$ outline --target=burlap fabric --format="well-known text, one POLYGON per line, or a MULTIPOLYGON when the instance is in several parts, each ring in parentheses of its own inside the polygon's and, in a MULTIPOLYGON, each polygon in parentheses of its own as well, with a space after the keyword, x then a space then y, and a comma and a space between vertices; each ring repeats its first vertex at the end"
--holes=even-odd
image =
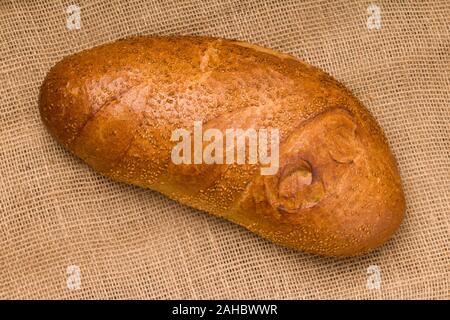
POLYGON ((336 3, 325 1, 138 1, 50 1, 0 0, 0 298, 271 298, 275 299, 332 298, 449 298, 450 278, 449 234, 450 184, 450 5, 448 1, 373 1, 380 8, 381 28, 368 28, 369 1, 347 1, 336 3), (37 106, 39 87, 48 69, 65 55, 99 44, 134 34, 199 34, 241 39, 293 54, 325 70, 347 85, 372 112, 385 130, 398 161, 404 184, 408 207, 405 221, 393 240, 373 253, 360 258, 340 259, 323 258, 278 247, 230 223, 178 204, 154 192, 113 182, 97 174, 57 144, 49 135, 40 120, 37 106), (81 29, 68 30, 66 8, 74 3, 81 9, 81 29), (367 285, 371 270, 370 266, 378 266, 381 273, 380 287, 367 285), (70 282, 75 271, 82 281, 70 282))

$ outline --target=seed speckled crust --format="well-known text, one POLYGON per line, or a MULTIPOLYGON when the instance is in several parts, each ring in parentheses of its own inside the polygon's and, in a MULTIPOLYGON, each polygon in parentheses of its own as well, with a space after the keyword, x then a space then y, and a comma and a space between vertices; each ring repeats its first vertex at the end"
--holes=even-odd
POLYGON ((65 58, 50 70, 41 88, 39 107, 43 121, 57 140, 96 170, 112 179, 156 190, 182 203, 230 220, 280 245, 327 256, 349 256, 363 254, 386 242, 402 222, 405 202, 398 170, 383 133, 371 115, 345 87, 324 72, 291 56, 243 42, 215 38, 182 36, 178 37, 133 37, 87 50, 65 58), (275 176, 260 176, 259 165, 194 164, 190 165, 174 165, 169 156, 175 143, 170 141, 172 131, 178 128, 192 130, 194 121, 202 121, 204 130, 211 128, 223 130, 230 128, 280 128, 280 169, 275 176))

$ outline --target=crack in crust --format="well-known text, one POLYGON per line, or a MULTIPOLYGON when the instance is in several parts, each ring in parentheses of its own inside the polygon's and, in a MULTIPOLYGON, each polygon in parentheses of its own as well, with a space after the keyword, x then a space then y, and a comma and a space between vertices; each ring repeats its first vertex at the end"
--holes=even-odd
POLYGON ((323 180, 323 169, 330 160, 337 164, 344 165, 352 165, 361 150, 357 141, 356 132, 357 125, 351 112, 342 107, 332 107, 324 111, 311 116, 303 121, 287 136, 283 138, 280 147, 280 168, 277 174, 273 176, 260 177, 257 172, 251 179, 244 192, 237 202, 236 210, 246 201, 251 198, 255 201, 267 201, 275 210, 275 218, 280 216, 276 212, 295 213, 317 206, 327 195, 327 187, 323 180), (306 141, 313 139, 318 146, 324 148, 320 151, 314 150, 315 156, 311 156, 310 151, 302 145, 302 135, 306 137, 306 141), (311 126, 322 126, 321 130, 316 130, 313 136, 307 137, 311 126), (338 126, 333 122, 339 122, 338 126), (258 196, 262 192, 263 196, 258 196))
MULTIPOLYGON (((128 87, 123 91, 118 91, 120 92, 116 94, 112 93, 103 104, 91 113, 83 124, 79 129, 76 135, 71 138, 67 143, 69 145, 75 145, 77 141, 78 138, 83 134, 84 130, 88 125, 90 122, 94 120, 95 116, 101 112, 104 109, 116 102, 120 103, 122 98, 129 92, 134 89, 140 85, 139 81, 136 81, 134 84, 128 87)), ((93 93, 88 93, 89 96, 93 93)))

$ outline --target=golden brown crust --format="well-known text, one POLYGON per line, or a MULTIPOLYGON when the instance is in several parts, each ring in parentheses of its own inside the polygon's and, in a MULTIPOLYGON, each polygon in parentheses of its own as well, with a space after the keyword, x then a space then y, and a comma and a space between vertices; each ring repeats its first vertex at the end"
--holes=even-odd
POLYGON ((383 133, 371 115, 345 87, 323 72, 293 57, 253 45, 230 40, 204 37, 135 37, 97 47, 65 58, 53 67, 42 85, 39 105, 42 118, 52 134, 64 145, 98 171, 113 179, 156 190, 183 203, 233 221, 260 235, 282 245, 327 256, 347 256, 365 253, 385 242, 401 223, 405 206, 399 173, 383 133), (275 176, 261 176, 258 164, 234 165, 219 164, 175 165, 169 157, 175 142, 170 141, 171 133, 178 128, 192 129, 195 121, 202 121, 205 128, 279 128, 281 137, 280 154, 280 169, 275 176))

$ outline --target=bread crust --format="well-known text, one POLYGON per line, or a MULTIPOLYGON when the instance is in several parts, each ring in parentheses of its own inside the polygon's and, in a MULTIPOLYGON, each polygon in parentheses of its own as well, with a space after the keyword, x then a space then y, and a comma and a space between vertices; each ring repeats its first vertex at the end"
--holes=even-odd
POLYGON ((207 37, 145 37, 141 36, 116 41, 66 57, 51 69, 41 87, 39 106, 43 122, 58 141, 100 173, 115 180, 155 190, 184 204, 230 220, 267 239, 281 245, 326 256, 351 256, 366 253, 387 241, 402 222, 405 204, 399 172, 383 132, 372 116, 344 86, 322 71, 291 56, 243 42, 207 37), (170 141, 172 132, 179 128, 193 129, 194 121, 201 121, 204 128, 278 128, 280 132, 280 168, 274 176, 261 176, 258 164, 188 164, 175 165, 170 157, 175 142, 170 141))

